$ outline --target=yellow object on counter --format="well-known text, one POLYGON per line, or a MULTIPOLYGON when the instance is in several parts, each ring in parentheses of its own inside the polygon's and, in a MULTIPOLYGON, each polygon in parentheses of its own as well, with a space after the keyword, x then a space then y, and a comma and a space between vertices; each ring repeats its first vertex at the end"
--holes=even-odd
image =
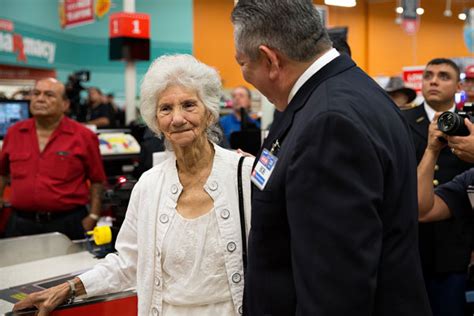
POLYGON ((95 243, 98 246, 110 243, 112 240, 112 234, 110 226, 97 226, 92 230, 94 231, 88 231, 87 233, 88 235, 92 235, 95 243))

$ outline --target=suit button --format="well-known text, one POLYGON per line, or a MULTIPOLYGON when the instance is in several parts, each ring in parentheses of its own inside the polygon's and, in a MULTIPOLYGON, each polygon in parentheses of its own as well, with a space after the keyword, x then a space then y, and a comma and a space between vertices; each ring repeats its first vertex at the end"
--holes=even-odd
POLYGON ((229 242, 227 245, 227 250, 230 252, 234 252, 236 249, 236 244, 233 242, 229 242))
POLYGON ((241 275, 238 273, 234 273, 232 276, 232 281, 235 283, 239 283, 241 280, 241 275))
POLYGON ((220 214, 222 215, 220 216, 224 219, 228 219, 230 217, 230 213, 228 209, 223 209, 220 214))
POLYGON ((165 224, 166 223, 170 220, 169 219, 168 215, 164 214, 160 215, 160 219, 159 217, 161 223, 165 224))
POLYGON ((436 164, 434 168, 435 171, 438 171, 439 169, 439 165, 436 164))
POLYGON ((439 181, 436 179, 433 180, 433 185, 436 186, 440 185, 439 184, 439 181))
POLYGON ((157 307, 153 307, 152 310, 152 314, 155 315, 159 315, 158 308, 157 307))
POLYGON ((218 183, 216 181, 212 181, 209 186, 210 190, 214 191, 218 189, 218 183))
POLYGON ((178 191, 178 186, 175 184, 173 184, 171 188, 171 192, 172 194, 176 194, 178 191))
POLYGON ((243 309, 242 304, 240 307, 239 305, 238 312, 239 314, 243 314, 243 309))
POLYGON ((160 286, 160 280, 157 276, 155 279, 155 284, 156 286, 160 286))

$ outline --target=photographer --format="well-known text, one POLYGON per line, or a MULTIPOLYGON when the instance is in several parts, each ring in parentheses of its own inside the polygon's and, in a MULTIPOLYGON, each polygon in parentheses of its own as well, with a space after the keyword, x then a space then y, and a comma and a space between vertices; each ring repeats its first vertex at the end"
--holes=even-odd
POLYGON ((111 104, 107 103, 104 103, 104 97, 100 89, 96 87, 88 87, 88 110, 86 118, 87 124, 97 125, 97 128, 108 128, 115 127, 115 112, 111 104))
MULTIPOLYGON (((474 183, 474 167, 457 176, 451 181, 444 184, 434 189, 432 184, 436 162, 441 151, 445 147, 449 145, 440 138, 467 138, 472 136, 464 137, 451 137, 444 135, 438 128, 437 123, 434 119, 429 128, 429 133, 428 144, 422 159, 417 169, 418 187, 419 219, 422 222, 430 222, 443 220, 452 217, 464 217, 472 212, 472 208, 466 191, 470 185, 474 183)), ((466 122, 470 127, 471 130, 473 127, 470 122, 466 122)), ((435 119, 439 117, 440 113, 436 113, 435 119)))
MULTIPOLYGON (((420 223, 419 228, 420 254, 425 282, 434 316, 462 316, 465 303, 466 266, 468 266, 472 247, 473 235, 472 224, 465 219, 452 218, 436 223, 420 223)), ((430 123, 438 121, 435 112, 447 112, 454 117, 455 103, 455 94, 460 88, 460 72, 458 67, 452 60, 443 58, 436 58, 427 63, 422 79, 422 92, 424 99, 424 104, 409 110, 402 111, 410 126, 413 141, 415 145, 417 161, 419 165, 425 152, 430 146, 430 123)), ((431 180, 428 184, 432 188, 448 182, 458 175, 474 166, 459 159, 448 148, 443 146, 439 150, 433 163, 431 180)))

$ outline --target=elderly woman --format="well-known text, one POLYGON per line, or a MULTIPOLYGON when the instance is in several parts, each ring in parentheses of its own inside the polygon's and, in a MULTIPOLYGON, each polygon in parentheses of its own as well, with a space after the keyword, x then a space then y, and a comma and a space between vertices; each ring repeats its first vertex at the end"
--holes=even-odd
MULTIPOLYGON (((217 127, 221 86, 219 75, 214 69, 200 62, 190 55, 161 56, 150 67, 144 78, 141 88, 142 101, 141 112, 147 125, 158 135, 164 136, 167 149, 172 153, 168 159, 143 174, 133 190, 125 219, 116 242, 117 254, 111 254, 91 270, 65 283, 44 291, 31 294, 24 300, 16 304, 14 310, 35 306, 43 312, 50 311, 73 295, 94 296, 123 290, 133 287, 137 289, 139 315, 239 315, 242 311, 243 277, 241 228, 239 213, 239 201, 237 178, 237 167, 240 155, 217 146, 219 131, 217 127)), ((252 159, 245 159, 242 170, 246 228, 249 229, 250 189, 250 175, 252 159)))

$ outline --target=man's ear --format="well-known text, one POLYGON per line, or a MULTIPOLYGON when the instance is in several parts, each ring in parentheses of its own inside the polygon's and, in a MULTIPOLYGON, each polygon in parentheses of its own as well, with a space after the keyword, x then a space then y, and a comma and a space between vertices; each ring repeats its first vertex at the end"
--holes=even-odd
POLYGON ((261 58, 263 58, 264 62, 268 69, 268 73, 269 77, 271 80, 275 80, 279 75, 281 71, 282 61, 280 56, 277 51, 265 45, 260 45, 259 50, 261 54, 261 58))

